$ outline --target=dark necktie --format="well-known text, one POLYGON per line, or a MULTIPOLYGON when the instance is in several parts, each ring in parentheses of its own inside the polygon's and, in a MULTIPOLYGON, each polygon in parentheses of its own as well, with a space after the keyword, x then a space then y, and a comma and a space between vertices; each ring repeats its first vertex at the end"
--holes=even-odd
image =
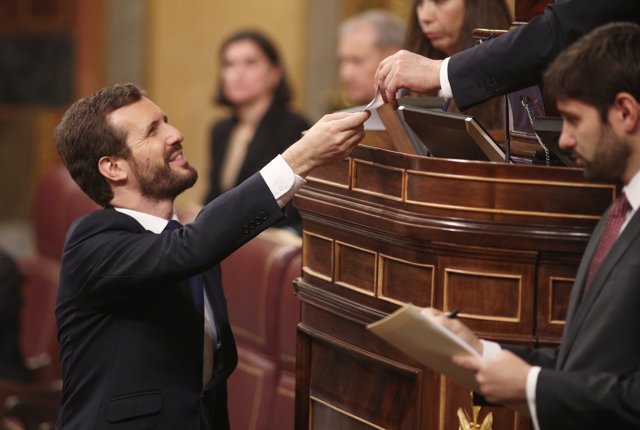
MULTIPOLYGON (((202 274, 197 274, 188 279, 191 294, 194 305, 196 310, 200 315, 204 315, 204 280, 202 274)), ((175 220, 170 220, 166 226, 164 230, 176 230, 182 228, 182 224, 175 220)))
MULTIPOLYGON (((188 279, 193 302, 197 313, 203 317, 204 321, 203 352, 202 385, 205 386, 211 381, 214 370, 214 348, 217 349, 221 347, 217 324, 215 321, 215 315, 211 316, 212 329, 208 330, 207 316, 205 316, 204 303, 205 298, 204 285, 204 278, 202 274, 197 274, 188 279)), ((170 220, 163 230, 176 230, 182 228, 182 224, 175 220, 170 220)))
POLYGON ((591 261, 589 267, 587 278, 585 284, 587 288, 595 274, 611 248, 617 239, 631 207, 625 194, 621 193, 615 200, 607 217, 603 231, 591 261))

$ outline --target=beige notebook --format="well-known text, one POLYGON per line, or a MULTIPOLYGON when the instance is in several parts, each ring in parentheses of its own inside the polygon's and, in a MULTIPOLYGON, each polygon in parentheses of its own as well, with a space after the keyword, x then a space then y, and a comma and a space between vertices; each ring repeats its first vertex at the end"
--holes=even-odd
POLYGON ((478 352, 462 339, 445 327, 428 316, 420 312, 420 308, 411 304, 407 304, 388 316, 367 326, 368 329, 401 351, 424 365, 469 388, 477 391, 477 385, 473 372, 455 365, 451 360, 454 355, 467 354, 479 356, 478 352))

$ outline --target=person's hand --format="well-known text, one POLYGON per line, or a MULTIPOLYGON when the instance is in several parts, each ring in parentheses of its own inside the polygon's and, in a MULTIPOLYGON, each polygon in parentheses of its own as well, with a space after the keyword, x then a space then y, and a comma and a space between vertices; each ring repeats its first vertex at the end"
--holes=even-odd
POLYGON ((472 330, 471 330, 457 318, 448 318, 446 313, 434 308, 425 308, 420 311, 425 315, 429 316, 454 333, 460 337, 472 347, 481 355, 483 354, 483 346, 479 339, 472 330))
POLYGON ((479 391, 489 402, 510 405, 521 404, 526 401, 526 383, 528 374, 532 366, 527 363, 509 351, 501 350, 498 354, 486 359, 468 355, 461 355, 453 357, 453 363, 475 372, 475 376, 479 387, 479 391))
POLYGON ((412 91, 420 93, 440 88, 440 79, 439 77, 442 60, 433 60, 405 50, 401 50, 384 59, 378 67, 375 77, 375 84, 380 85, 382 95, 385 101, 391 104, 394 108, 398 107, 396 96, 397 91, 402 88, 412 91))
POLYGON ((340 112, 326 115, 310 128, 301 139, 288 148, 282 155, 294 172, 303 177, 308 175, 310 171, 319 166, 334 163, 347 157, 351 152, 364 137, 364 123, 370 116, 369 112, 364 111, 354 113, 340 112))

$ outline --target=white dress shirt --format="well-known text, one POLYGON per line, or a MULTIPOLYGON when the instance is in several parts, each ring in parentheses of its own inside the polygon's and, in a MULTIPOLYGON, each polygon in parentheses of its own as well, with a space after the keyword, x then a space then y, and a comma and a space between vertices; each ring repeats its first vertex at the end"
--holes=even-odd
POLYGON ((448 64, 450 57, 445 58, 441 64, 439 76, 441 90, 440 88, 440 96, 446 99, 450 99, 453 98, 452 88, 451 87, 450 82, 448 78, 448 64))

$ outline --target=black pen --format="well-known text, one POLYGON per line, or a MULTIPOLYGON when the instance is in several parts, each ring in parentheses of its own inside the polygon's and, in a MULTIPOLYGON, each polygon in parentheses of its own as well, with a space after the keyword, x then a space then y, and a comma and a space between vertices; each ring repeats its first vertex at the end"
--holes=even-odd
POLYGON ((455 309, 446 314, 447 318, 452 319, 456 318, 459 312, 459 310, 457 309, 455 309))

